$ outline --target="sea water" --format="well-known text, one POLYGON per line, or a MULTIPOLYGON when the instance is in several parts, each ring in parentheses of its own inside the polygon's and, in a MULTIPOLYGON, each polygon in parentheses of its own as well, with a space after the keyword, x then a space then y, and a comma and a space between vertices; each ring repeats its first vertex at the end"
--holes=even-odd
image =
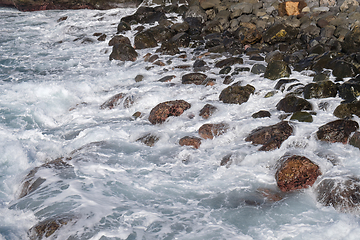
MULTIPOLYGON (((265 98, 266 93, 274 91, 275 82, 249 72, 242 72, 234 78, 243 85, 250 84, 257 89, 247 102, 240 105, 219 102, 219 94, 226 86, 210 58, 205 58, 211 69, 205 73, 217 82, 214 86, 183 85, 180 78, 193 70, 175 67, 181 65, 192 65, 201 52, 196 53, 193 49, 181 49, 188 57, 184 59, 173 56, 160 56, 166 66, 158 66, 144 61, 143 56, 148 53, 154 54, 156 49, 138 50, 138 60, 134 62, 109 61, 110 48, 107 43, 115 33, 121 17, 132 14, 135 9, 20 12, 14 9, 0 8, 0 239, 27 239, 29 229, 41 221, 58 216, 70 216, 73 220, 54 233, 51 239, 188 239, 358 239, 360 235, 360 220, 357 214, 345 214, 317 203, 314 187, 284 195, 282 200, 273 203, 262 197, 258 189, 278 191, 275 178, 277 160, 285 154, 299 154, 307 157, 320 166, 323 175, 360 176, 360 150, 350 145, 320 143, 314 135, 319 126, 336 119, 332 114, 341 98, 311 99, 315 114, 313 123, 291 122, 295 132, 278 149, 267 152, 258 151, 259 146, 254 146, 244 140, 253 129, 278 123, 282 113, 276 110, 276 104, 288 91, 277 91, 273 97, 265 98), (151 109, 161 102, 180 99, 190 102, 191 108, 178 117, 171 117, 163 124, 153 125, 147 120, 151 109), (197 130, 202 124, 226 122, 230 127, 226 133, 211 140, 203 140, 199 149, 178 145, 179 139, 185 136, 198 136, 197 130), (36 176, 46 179, 37 190, 19 199, 23 181, 31 169, 60 157, 67 158, 71 167, 64 169, 40 168, 36 176), (101 104, 119 92, 131 98, 134 103, 128 108, 121 104, 113 109, 100 109, 101 104), (152 148, 135 140, 149 133, 157 135, 160 139, 152 148), (207 121, 197 114, 206 103, 219 108, 207 121), (253 119, 251 115, 260 110, 267 110, 273 115, 269 118, 253 119), (231 153, 232 165, 220 166, 221 159, 231 153), (161 77, 176 75, 170 83, 157 82, 161 77), (107 34, 107 41, 98 41, 94 33, 107 34), (135 82, 135 77, 140 74, 144 76, 143 82, 135 82), (329 106, 324 110, 317 106, 326 101, 329 106), (136 119, 131 116, 138 111, 144 115, 136 119)), ((312 81, 311 72, 292 72, 291 78, 295 78, 305 85, 312 81)), ((250 67, 255 63, 244 56, 242 67, 250 67)), ((126 34, 133 42, 134 30, 126 34)))

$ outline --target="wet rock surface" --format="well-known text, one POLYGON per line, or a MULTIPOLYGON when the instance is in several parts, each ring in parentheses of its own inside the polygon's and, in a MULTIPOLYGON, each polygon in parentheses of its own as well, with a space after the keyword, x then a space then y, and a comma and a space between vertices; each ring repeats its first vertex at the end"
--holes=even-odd
POLYGON ((306 100, 305 99, 290 95, 291 96, 288 96, 279 101, 279 102, 276 106, 277 110, 287 112, 285 113, 297 112, 303 110, 312 110, 312 106, 311 103, 306 100))
POLYGON ((316 133, 318 139, 322 141, 333 143, 338 142, 346 144, 351 133, 356 131, 359 127, 358 123, 354 121, 350 120, 336 120, 331 122, 330 122, 320 127, 316 133))
POLYGON ((195 137, 186 136, 186 137, 181 138, 179 141, 179 145, 184 146, 191 146, 195 148, 196 149, 198 149, 200 147, 201 143, 201 138, 195 137))
POLYGON ((159 104, 151 110, 149 118, 149 121, 153 124, 159 124, 165 122, 168 117, 173 116, 180 116, 183 112, 191 107, 191 105, 185 101, 183 100, 174 100, 176 101, 172 101, 164 102, 159 104))
POLYGON ((250 85, 242 86, 238 86, 235 84, 226 88, 220 93, 219 100, 225 103, 237 104, 241 104, 248 101, 250 95, 254 93, 255 89, 254 87, 250 85))
POLYGON ((229 125, 225 123, 220 123, 218 124, 205 124, 200 127, 198 131, 200 136, 204 139, 212 139, 217 136, 219 136, 223 134, 229 129, 229 125))
POLYGON ((276 178, 277 184, 281 191, 285 192, 294 190, 299 189, 306 188, 313 185, 316 180, 321 174, 319 167, 309 159, 303 156, 294 155, 285 159, 279 160, 282 161, 276 173, 276 178))
POLYGON ((141 137, 136 140, 138 142, 140 142, 150 147, 152 147, 161 139, 158 136, 150 133, 148 134, 147 134, 141 137))
POLYGON ((207 104, 200 110, 199 115, 200 116, 205 119, 207 119, 217 111, 217 108, 214 106, 210 104, 207 104))
POLYGON ((293 132, 293 128, 285 121, 283 121, 279 123, 274 125, 265 127, 261 127, 252 131, 246 138, 245 141, 250 141, 254 144, 257 145, 259 144, 264 145, 258 150, 263 151, 268 151, 273 150, 277 148, 280 148, 281 144, 290 136, 291 136, 293 132))

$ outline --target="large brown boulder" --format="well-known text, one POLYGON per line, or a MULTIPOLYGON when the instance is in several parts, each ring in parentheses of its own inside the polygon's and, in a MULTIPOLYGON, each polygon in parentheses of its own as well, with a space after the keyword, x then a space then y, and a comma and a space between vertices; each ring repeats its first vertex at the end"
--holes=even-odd
POLYGON ((283 141, 285 141, 293 132, 293 128, 285 121, 281 121, 283 122, 277 123, 277 124, 265 127, 261 127, 252 131, 249 135, 245 140, 246 141, 250 141, 254 144, 259 144, 264 145, 258 150, 262 151, 266 151, 273 150, 280 147, 283 141))
POLYGON ((112 53, 110 54, 109 59, 112 60, 131 61, 136 61, 138 55, 134 48, 131 45, 127 44, 115 44, 113 47, 112 53))
POLYGON ((338 87, 336 84, 331 81, 319 81, 321 82, 311 83, 307 84, 304 88, 304 97, 305 99, 316 98, 323 98, 334 97, 337 95, 338 87))
POLYGON ((293 39, 297 38, 298 32, 299 34, 299 29, 288 26, 284 24, 279 23, 272 26, 268 29, 267 29, 263 35, 263 41, 267 43, 272 44, 279 42, 287 42, 293 39))
POLYGON ((190 73, 188 74, 184 74, 186 75, 182 76, 182 84, 189 84, 202 85, 206 84, 206 81, 207 75, 200 73, 190 73))
POLYGON ((350 118, 354 115, 360 117, 360 101, 354 101, 356 102, 344 103, 343 103, 336 107, 333 114, 337 117, 340 118, 350 118))
POLYGON ((255 88, 249 84, 245 86, 240 86, 233 84, 235 85, 230 86, 226 88, 220 93, 219 100, 225 103, 237 104, 241 104, 248 101, 250 95, 254 93, 255 92, 255 88))
POLYGON ((180 116, 183 112, 191 107, 191 104, 190 104, 183 100, 177 100, 173 101, 169 101, 161 103, 156 106, 152 109, 150 113, 149 120, 152 124, 156 124, 163 123, 168 117, 173 116, 180 116))
POLYGON ((319 167, 306 157, 302 156, 295 155, 281 160, 284 161, 280 164, 275 176, 276 178, 277 184, 281 191, 285 192, 294 190, 299 189, 306 188, 313 185, 317 178, 321 173, 319 167))
POLYGON ((341 212, 350 213, 358 213, 360 209, 360 181, 358 178, 350 176, 345 176, 341 177, 339 176, 323 178, 319 183, 316 188, 317 200, 321 203, 326 206, 332 206, 337 210, 341 212))
POLYGON ((200 127, 198 131, 200 136, 205 139, 212 139, 216 136, 219 136, 223 134, 228 130, 229 126, 229 125, 224 123, 221 123, 217 124, 205 124, 200 127))
POLYGON ((342 120, 336 120, 328 123, 320 127, 316 133, 319 140, 333 143, 338 142, 340 142, 346 144, 351 133, 356 131, 359 127, 358 123, 354 121, 350 120, 344 120, 340 119, 342 120))
MULTIPOLYGON (((51 10, 58 9, 62 10, 69 9, 102 9, 102 10, 121 7, 136 7, 143 1, 139 0, 132 1, 134 0, 74 0, 76 1, 70 0, 13 0, 12 2, 14 7, 15 7, 21 11, 28 11, 47 10, 51 10)), ((4 2, 9 6, 9 0, 4 2)), ((5 0, 1 0, 0 5, 3 1, 5 0)))

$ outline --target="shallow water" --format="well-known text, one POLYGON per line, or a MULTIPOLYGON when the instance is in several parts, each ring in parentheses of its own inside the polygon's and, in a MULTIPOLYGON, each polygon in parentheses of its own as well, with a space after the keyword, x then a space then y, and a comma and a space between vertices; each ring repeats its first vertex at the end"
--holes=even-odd
MULTIPOLYGON (((356 214, 339 213, 331 207, 325 207, 317 203, 313 188, 288 194, 279 202, 266 201, 256 189, 265 188, 276 191, 275 162, 286 153, 303 154, 319 165, 323 175, 360 175, 359 149, 338 143, 328 144, 317 141, 314 136, 319 126, 336 119, 332 114, 341 99, 310 99, 316 113, 313 124, 292 122, 295 132, 279 149, 268 152, 257 152, 258 146, 254 146, 244 140, 252 129, 277 123, 281 114, 274 105, 288 93, 279 91, 271 98, 264 98, 265 94, 273 90, 276 82, 248 72, 237 74, 236 81, 255 86, 257 92, 243 105, 224 104, 218 101, 219 94, 226 86, 214 67, 205 74, 217 80, 214 86, 181 85, 181 76, 192 71, 173 68, 178 65, 192 65, 195 60, 191 58, 192 49, 185 50, 188 56, 185 60, 170 56, 160 56, 164 62, 171 61, 170 65, 145 70, 145 66, 153 66, 141 59, 147 52, 154 53, 156 49, 140 50, 138 61, 132 62, 108 61, 111 48, 106 45, 116 31, 120 17, 133 13, 135 9, 116 9, 105 11, 86 10, 31 12, 24 13, 11 9, 0 8, 0 95, 0 153, 0 239, 27 239, 27 230, 40 221, 55 216, 74 216, 74 220, 55 233, 51 238, 58 239, 295 239, 358 239, 360 222, 356 214), (37 190, 20 199, 21 183, 31 169, 58 157, 71 157, 71 167, 61 170, 42 168, 36 174, 47 180, 37 190), (160 102, 182 99, 193 105, 182 116, 170 118, 162 125, 153 125, 147 120, 150 110, 160 102), (198 136, 197 131, 202 124, 225 122, 231 126, 228 132, 212 140, 203 140, 199 149, 178 146, 179 139, 187 135, 198 136), (134 103, 130 108, 119 106, 111 110, 101 110, 98 106, 119 92, 132 96, 134 103), (207 102, 217 107, 218 111, 206 121, 197 114, 207 102), (135 141, 147 133, 157 134, 160 138, 153 148, 135 141), (271 118, 253 119, 250 115, 260 110, 271 111, 271 118), (233 152, 233 163, 228 167, 220 167, 221 158, 233 152), (169 84, 156 81, 167 75, 177 75, 169 84), (92 34, 101 32, 108 36, 105 42, 98 41, 92 34), (324 101, 330 105, 325 111, 316 107, 324 101), (132 116, 137 110, 145 114, 136 121, 132 116), (136 83, 134 79, 139 74, 144 75, 144 81, 136 83), (64 21, 56 21, 63 16, 69 17, 64 21)), ((313 81, 308 73, 293 72, 292 77, 304 84, 313 81)), ((255 63, 244 56, 244 66, 250 67, 255 63)), ((212 68, 215 60, 205 59, 212 68)))

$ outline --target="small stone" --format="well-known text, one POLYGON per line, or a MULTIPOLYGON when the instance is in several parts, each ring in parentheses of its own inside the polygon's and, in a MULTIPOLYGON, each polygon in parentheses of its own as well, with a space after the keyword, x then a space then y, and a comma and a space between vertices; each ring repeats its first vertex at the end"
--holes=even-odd
POLYGON ((266 69, 266 68, 267 67, 262 64, 254 64, 251 70, 251 73, 256 74, 260 74, 265 73, 266 69))
POLYGON ((271 117, 271 116, 270 112, 264 110, 260 110, 262 111, 257 112, 252 115, 253 118, 260 118, 271 117))
POLYGON ((290 119, 291 120, 296 120, 300 122, 313 122, 313 119, 311 114, 307 112, 304 112, 301 111, 297 112, 293 113, 293 114, 290 119))
POLYGON ((191 84, 200 85, 204 84, 204 82, 207 77, 205 74, 199 73, 191 73, 187 74, 186 73, 183 77, 182 75, 182 84, 191 84))
POLYGON ((148 134, 147 134, 141 137, 136 140, 137 142, 141 142, 146 145, 150 147, 153 147, 154 146, 156 142, 158 142, 160 138, 157 136, 150 133, 148 134))
POLYGON ((205 119, 208 119, 213 113, 217 111, 217 108, 214 106, 210 104, 207 104, 200 110, 199 115, 200 116, 205 119))
POLYGON ((183 100, 177 100, 173 101, 170 101, 161 103, 154 107, 151 111, 149 117, 149 121, 153 124, 159 124, 165 122, 168 117, 173 116, 180 116, 183 112, 191 107, 191 105, 185 101, 183 100))
POLYGON ((135 78, 135 82, 139 82, 143 81, 144 77, 143 75, 137 75, 135 78))
POLYGON ((198 131, 200 136, 204 139, 212 139, 217 136, 219 136, 223 134, 228 130, 229 126, 229 125, 224 123, 221 123, 217 124, 205 124, 200 127, 198 131))
POLYGON ((173 75, 168 75, 170 76, 166 76, 158 80, 158 82, 169 82, 177 76, 173 75))
POLYGON ((242 58, 230 57, 232 58, 225 59, 220 61, 215 64, 215 67, 220 68, 228 67, 236 64, 243 64, 243 60, 242 58))
POLYGON ((228 87, 223 90, 222 91, 219 97, 219 100, 225 103, 237 104, 241 104, 248 101, 249 98, 251 94, 255 93, 255 89, 254 87, 250 85, 246 85, 245 87, 241 86, 233 85, 228 87))
POLYGON ((200 147, 201 143, 201 139, 197 137, 191 137, 188 136, 184 137, 179 140, 179 144, 182 146, 191 146, 195 148, 196 149, 198 149, 200 147))

